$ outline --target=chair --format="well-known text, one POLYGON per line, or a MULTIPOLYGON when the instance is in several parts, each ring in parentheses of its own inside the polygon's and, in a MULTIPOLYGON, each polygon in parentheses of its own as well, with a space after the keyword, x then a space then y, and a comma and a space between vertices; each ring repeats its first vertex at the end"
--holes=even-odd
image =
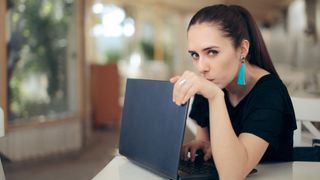
MULTIPOLYGON (((320 139, 320 131, 311 123, 314 122, 320 122, 320 98, 305 98, 291 97, 294 109, 297 122, 297 130, 295 130, 294 135, 294 146, 299 146, 304 145, 301 140, 302 138, 301 131, 302 133, 302 125, 308 130, 315 139, 320 139)), ((196 134, 196 123, 194 122, 189 118, 188 117, 187 124, 188 130, 191 131, 191 134, 194 135, 196 134)), ((312 143, 310 141, 310 147, 312 143)))
MULTIPOLYGON (((294 146, 301 146, 302 144, 301 138, 302 134, 302 126, 303 126, 310 132, 313 137, 313 138, 320 139, 320 133, 319 129, 316 128, 312 122, 320 122, 320 98, 305 98, 291 97, 294 109, 297 122, 297 129, 294 133, 294 146)), ((311 146, 311 141, 310 144, 311 146)))
POLYGON ((121 113, 122 109, 121 109, 119 101, 120 95, 120 76, 119 76, 117 64, 111 64, 101 65, 93 64, 89 67, 91 68, 91 94, 92 116, 94 121, 94 125, 97 127, 111 124, 115 124, 119 122, 121 117, 121 113))

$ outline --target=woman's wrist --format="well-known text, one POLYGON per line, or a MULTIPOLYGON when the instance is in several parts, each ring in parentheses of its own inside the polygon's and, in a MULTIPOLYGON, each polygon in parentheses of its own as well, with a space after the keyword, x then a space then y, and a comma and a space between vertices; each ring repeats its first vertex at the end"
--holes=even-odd
POLYGON ((194 137, 196 138, 192 140, 196 141, 205 142, 209 142, 210 140, 202 138, 194 137))
POLYGON ((220 89, 218 89, 216 93, 212 96, 208 98, 208 102, 210 103, 215 101, 217 99, 221 97, 225 98, 224 97, 224 92, 220 89))

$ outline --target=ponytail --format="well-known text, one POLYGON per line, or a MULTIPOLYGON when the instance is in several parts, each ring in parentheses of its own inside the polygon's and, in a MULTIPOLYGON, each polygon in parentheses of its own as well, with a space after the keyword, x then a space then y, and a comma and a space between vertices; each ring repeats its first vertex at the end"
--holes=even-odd
POLYGON ((244 18, 247 27, 250 45, 248 59, 249 63, 256 65, 277 76, 278 76, 278 74, 273 64, 267 49, 261 33, 254 19, 249 12, 249 11, 239 6, 233 5, 234 6, 230 6, 230 8, 233 8, 241 14, 242 18, 244 18))

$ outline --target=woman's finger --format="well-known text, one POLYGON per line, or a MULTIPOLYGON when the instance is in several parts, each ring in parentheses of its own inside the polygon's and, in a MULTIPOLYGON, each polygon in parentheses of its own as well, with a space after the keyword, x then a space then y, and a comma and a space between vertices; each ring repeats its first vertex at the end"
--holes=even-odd
POLYGON ((177 93, 175 97, 176 97, 176 103, 180 105, 185 103, 184 98, 190 90, 191 88, 192 90, 192 82, 188 82, 190 81, 186 82, 186 83, 182 85, 177 85, 181 87, 177 87, 177 89, 176 93, 177 93))
POLYGON ((188 91, 191 86, 192 88, 193 80, 195 78, 191 78, 193 77, 193 73, 188 71, 185 71, 181 77, 177 80, 174 86, 174 90, 173 97, 174 100, 177 105, 180 105, 184 102, 182 102, 185 95, 188 91))
POLYGON ((190 151, 190 146, 187 150, 186 148, 186 152, 185 150, 183 160, 186 161, 189 159, 188 155, 190 151))
POLYGON ((179 80, 180 76, 175 76, 171 78, 170 77, 170 82, 174 84, 179 80))
POLYGON ((204 156, 204 160, 207 161, 210 159, 211 159, 212 155, 213 154, 209 151, 207 151, 204 156))
POLYGON ((173 94, 173 100, 177 105, 181 105, 181 102, 184 96, 184 94, 186 90, 187 86, 190 86, 190 84, 188 85, 189 78, 188 77, 188 73, 184 73, 183 75, 178 78, 178 79, 179 80, 173 79, 173 81, 176 80, 175 85, 174 83, 173 94))
POLYGON ((190 150, 190 146, 189 145, 184 148, 183 159, 184 161, 188 160, 188 154, 190 150))
POLYGON ((185 104, 191 97, 195 95, 197 91, 193 85, 191 85, 191 86, 187 91, 182 99, 181 104, 185 104))
POLYGON ((212 152, 210 146, 210 144, 206 144, 208 145, 205 145, 204 150, 204 159, 205 161, 209 160, 212 156, 212 152))
POLYGON ((198 147, 193 147, 191 150, 191 159, 193 163, 195 161, 196 153, 197 149, 198 151, 198 147))
POLYGON ((188 151, 190 145, 188 144, 184 144, 186 145, 183 145, 180 156, 181 159, 184 160, 185 154, 189 152, 188 151))

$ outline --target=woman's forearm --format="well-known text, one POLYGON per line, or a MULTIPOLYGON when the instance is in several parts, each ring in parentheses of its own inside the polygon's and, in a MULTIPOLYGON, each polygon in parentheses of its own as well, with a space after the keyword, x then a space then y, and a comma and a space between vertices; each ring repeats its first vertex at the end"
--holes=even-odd
POLYGON ((213 156, 219 175, 221 179, 244 179, 246 175, 245 172, 245 168, 248 160, 248 156, 245 147, 238 138, 235 133, 231 123, 225 103, 224 97, 224 93, 222 91, 216 95, 214 99, 210 100, 209 98, 210 124, 210 135, 212 151, 213 156))
POLYGON ((205 127, 203 128, 199 126, 197 126, 197 130, 195 138, 197 140, 205 141, 209 141, 210 140, 209 136, 208 127, 205 127))

